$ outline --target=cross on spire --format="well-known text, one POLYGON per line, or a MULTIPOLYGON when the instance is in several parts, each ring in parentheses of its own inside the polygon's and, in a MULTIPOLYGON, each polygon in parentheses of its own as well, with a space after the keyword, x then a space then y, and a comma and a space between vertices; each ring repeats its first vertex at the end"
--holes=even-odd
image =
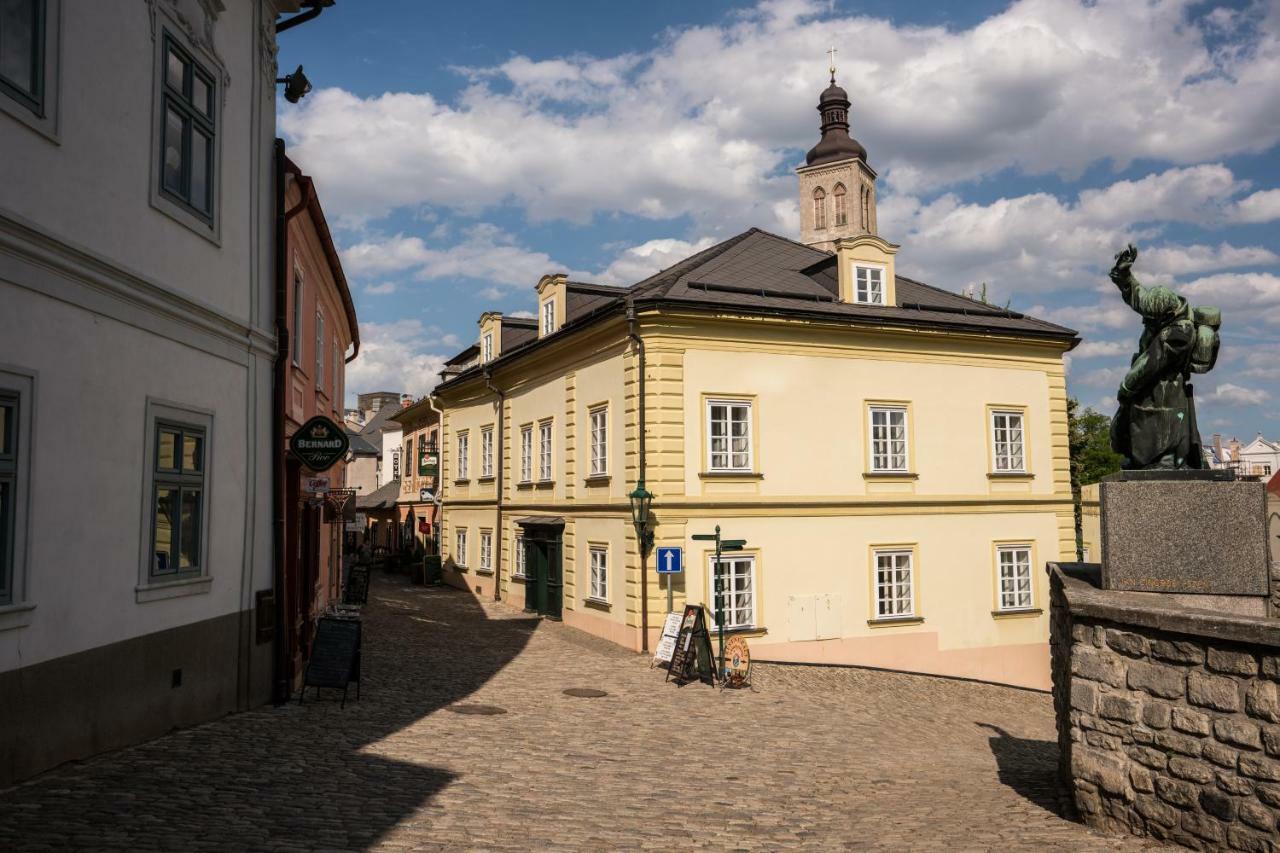
POLYGON ((835 56, 838 51, 834 46, 831 46, 827 52, 830 58, 829 65, 829 69, 832 84, 835 84, 835 75, 836 69, 835 60, 835 56))

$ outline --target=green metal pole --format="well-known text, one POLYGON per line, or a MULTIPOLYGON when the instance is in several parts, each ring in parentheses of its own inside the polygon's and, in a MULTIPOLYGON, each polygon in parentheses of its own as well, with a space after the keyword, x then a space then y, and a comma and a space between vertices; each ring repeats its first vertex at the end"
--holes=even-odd
POLYGON ((724 627, 725 622, 724 609, 724 581, 721 569, 721 529, 718 524, 715 529, 716 537, 716 599, 719 642, 719 660, 718 677, 723 681, 725 674, 725 650, 724 627))

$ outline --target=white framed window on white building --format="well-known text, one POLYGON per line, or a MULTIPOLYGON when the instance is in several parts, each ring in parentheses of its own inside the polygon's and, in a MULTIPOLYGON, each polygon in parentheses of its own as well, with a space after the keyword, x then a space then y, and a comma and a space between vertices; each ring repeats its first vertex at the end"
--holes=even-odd
POLYGON ((608 414, 607 407, 602 406, 592 409, 589 413, 590 435, 590 476, 603 476, 608 473, 607 466, 608 414))
POLYGON ((34 604, 28 594, 27 560, 29 536, 30 474, 33 432, 35 378, 33 374, 26 374, 0 369, 0 631, 29 625, 34 604))
POLYGON ((884 288, 884 271, 883 267, 873 266, 855 265, 854 299, 856 303, 864 304, 885 305, 884 288))
POLYGON ((467 555, 468 533, 466 528, 457 528, 455 534, 455 551, 453 556, 455 565, 461 568, 466 568, 467 564, 467 555))
POLYGON ((556 331, 556 303, 554 298, 549 298, 542 303, 541 310, 541 327, 543 336, 550 335, 556 331))
POLYGON ((456 479, 461 480, 465 480, 469 478, 469 432, 460 432, 457 436, 457 452, 456 473, 456 479))
POLYGON ((479 536, 479 564, 478 571, 484 573, 492 573, 493 569, 493 557, 492 550, 493 538, 492 531, 486 530, 481 530, 479 536))
POLYGON ((998 576, 998 596, 997 609, 1002 612, 1007 612, 1034 609, 1034 598, 1032 586, 1032 548, 1030 544, 997 545, 996 556, 998 576))
POLYGON ((713 554, 708 558, 709 572, 709 583, 708 602, 713 622, 717 604, 717 579, 722 582, 719 593, 725 598, 721 603, 724 608, 726 629, 743 629, 756 627, 756 580, 755 576, 756 560, 754 555, 722 556, 719 565, 715 563, 715 558, 713 554))
POLYGON ((608 602, 608 554, 607 547, 603 545, 590 545, 589 550, 590 578, 590 598, 602 602, 608 602))
POLYGON ((533 439, 533 425, 525 425, 521 429, 520 472, 520 483, 530 483, 532 479, 533 439))
POLYGON ((486 478, 494 476, 494 458, 493 454, 494 446, 494 431, 492 426, 488 426, 481 429, 481 477, 486 478))
POLYGON ((909 549, 874 550, 875 572, 874 582, 875 594, 875 619, 886 619, 909 618, 915 616, 914 590, 914 552, 909 549))
POLYGON ((1026 473, 1024 434, 1024 413, 1016 410, 992 410, 991 415, 991 432, 993 465, 996 473, 1026 473))
POLYGON ((515 560, 514 575, 517 577, 526 577, 526 563, 525 540, 522 534, 515 537, 515 560))
POLYGON ((553 421, 549 420, 539 423, 539 481, 548 482, 553 479, 553 466, 552 433, 553 421))
POLYGON ((870 430, 870 471, 877 473, 905 473, 909 471, 908 420, 908 409, 904 406, 888 406, 872 405, 869 410, 870 430))
POLYGON ((487 363, 493 359, 493 332, 487 332, 482 339, 482 362, 487 363))
POLYGON ((753 471, 752 401, 708 399, 706 403, 707 435, 707 459, 709 472, 749 472, 753 471))

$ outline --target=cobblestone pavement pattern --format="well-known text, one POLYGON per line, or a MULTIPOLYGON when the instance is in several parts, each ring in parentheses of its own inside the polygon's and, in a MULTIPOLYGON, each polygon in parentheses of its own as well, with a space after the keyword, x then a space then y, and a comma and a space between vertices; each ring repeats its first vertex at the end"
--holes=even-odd
POLYGON ((335 698, 254 710, 53 771, 0 794, 0 850, 218 850, 619 849, 1140 849, 1150 842, 1101 836, 1059 814, 1051 701, 1047 695, 991 686, 869 671, 757 666, 754 691, 716 691, 699 683, 676 688, 642 658, 560 624, 537 621, 454 590, 406 586, 397 579, 377 578, 366 610, 363 698, 341 709, 335 698), (489 716, 449 712, 450 705, 490 705, 508 713, 489 716), (604 698, 572 698, 561 691, 575 686, 607 690, 604 698))

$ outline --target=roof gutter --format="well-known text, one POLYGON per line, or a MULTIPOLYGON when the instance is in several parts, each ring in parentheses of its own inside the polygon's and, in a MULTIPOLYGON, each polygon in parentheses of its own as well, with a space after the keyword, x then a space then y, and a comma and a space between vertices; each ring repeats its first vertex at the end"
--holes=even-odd
POLYGON ((275 24, 275 31, 277 35, 316 18, 329 6, 333 5, 334 0, 311 0, 307 10, 275 24))
POLYGON ((496 484, 495 525, 499 544, 496 550, 494 601, 501 601, 502 557, 504 477, 504 433, 505 393, 492 383, 492 371, 486 366, 483 374, 486 387, 497 396, 497 415, 496 484))

